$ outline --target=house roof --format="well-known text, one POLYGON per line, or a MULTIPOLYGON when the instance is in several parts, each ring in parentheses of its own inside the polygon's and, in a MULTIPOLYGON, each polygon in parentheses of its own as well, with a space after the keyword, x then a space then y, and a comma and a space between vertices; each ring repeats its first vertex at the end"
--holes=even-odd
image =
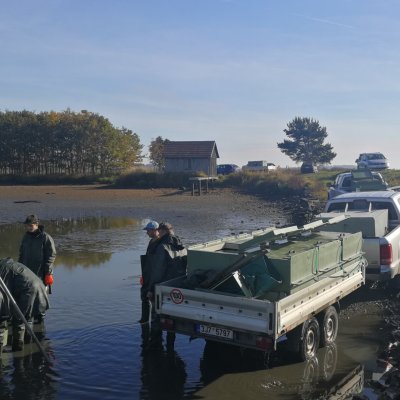
POLYGON ((208 158, 212 156, 214 151, 217 158, 219 158, 217 147, 215 141, 169 141, 164 144, 164 158, 208 158))

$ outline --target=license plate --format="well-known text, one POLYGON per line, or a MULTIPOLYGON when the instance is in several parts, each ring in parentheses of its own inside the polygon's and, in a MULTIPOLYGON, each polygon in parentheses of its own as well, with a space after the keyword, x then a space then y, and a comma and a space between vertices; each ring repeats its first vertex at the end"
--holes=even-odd
POLYGON ((226 339, 233 339, 233 331, 228 329, 211 326, 201 324, 196 326, 196 331, 199 333, 206 335, 218 337, 226 339))

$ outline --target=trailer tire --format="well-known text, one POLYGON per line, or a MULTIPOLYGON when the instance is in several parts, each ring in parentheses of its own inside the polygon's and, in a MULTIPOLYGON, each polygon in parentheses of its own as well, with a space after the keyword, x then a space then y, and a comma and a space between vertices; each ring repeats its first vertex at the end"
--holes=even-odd
POLYGON ((316 356, 320 341, 320 329, 319 324, 316 318, 313 318, 303 323, 302 336, 300 340, 300 356, 303 361, 308 360, 316 356))
POLYGON ((321 335, 321 348, 331 344, 335 342, 337 336, 338 330, 339 320, 337 311, 334 306, 330 306, 320 315, 321 335))
POLYGON ((288 332, 287 336, 289 344, 289 351, 295 352, 299 358, 303 361, 309 360, 315 357, 317 353, 319 347, 320 337, 320 329, 318 321, 315 317, 313 317, 294 329, 293 331, 288 332))

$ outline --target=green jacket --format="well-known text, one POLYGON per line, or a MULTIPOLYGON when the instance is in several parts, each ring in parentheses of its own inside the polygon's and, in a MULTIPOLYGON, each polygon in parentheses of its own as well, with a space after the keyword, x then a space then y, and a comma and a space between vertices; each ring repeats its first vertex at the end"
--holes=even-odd
POLYGON ((44 227, 40 225, 38 230, 32 233, 27 232, 23 237, 20 247, 18 261, 26 266, 43 280, 45 275, 52 273, 52 269, 56 256, 56 251, 54 241, 51 236, 44 231, 44 227))

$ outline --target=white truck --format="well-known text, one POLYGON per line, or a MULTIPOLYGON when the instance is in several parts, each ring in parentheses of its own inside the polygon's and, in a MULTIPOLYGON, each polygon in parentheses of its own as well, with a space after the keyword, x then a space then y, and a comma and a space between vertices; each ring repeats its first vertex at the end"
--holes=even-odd
MULTIPOLYGON (((275 349, 279 340, 288 339, 289 348, 297 353, 303 360, 313 358, 319 346, 329 344, 335 341, 338 329, 339 300, 356 290, 365 282, 365 261, 361 251, 361 234, 314 233, 314 229, 324 223, 318 220, 301 228, 293 227, 280 229, 270 228, 188 247, 187 275, 156 285, 155 305, 163 329, 194 337, 198 337, 213 341, 228 343, 247 348, 269 352, 275 349)), ((326 223, 331 224, 335 219, 326 223)))
POLYGON ((244 171, 254 172, 258 172, 276 170, 277 168, 275 164, 273 163, 268 162, 264 160, 261 160, 257 161, 248 161, 247 165, 243 166, 242 169, 244 171))
POLYGON ((348 193, 340 195, 328 201, 325 206, 324 213, 316 218, 322 218, 324 217, 328 219, 334 216, 344 215, 348 218, 337 227, 331 226, 331 230, 352 232, 353 231, 361 231, 363 236, 362 250, 368 263, 366 270, 366 279, 372 281, 390 280, 400 274, 400 193, 392 190, 386 191, 360 192, 348 193))

